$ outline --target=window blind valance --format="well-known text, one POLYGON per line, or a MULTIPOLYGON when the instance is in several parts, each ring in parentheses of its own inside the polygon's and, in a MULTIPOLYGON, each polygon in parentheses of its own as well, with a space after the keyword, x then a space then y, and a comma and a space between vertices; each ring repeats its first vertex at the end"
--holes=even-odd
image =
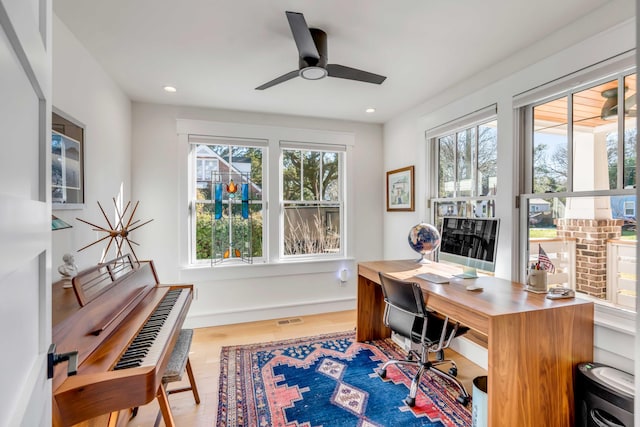
POLYGON ((555 98, 563 94, 578 88, 582 85, 590 85, 595 81, 619 74, 624 71, 633 69, 635 66, 635 50, 631 50, 591 66, 562 77, 542 85, 513 96, 513 107, 518 108, 555 98))
POLYGON ((497 116, 497 104, 493 104, 486 107, 450 121, 446 123, 427 130, 425 134, 427 139, 431 139, 449 134, 475 125, 484 122, 488 121, 497 116))

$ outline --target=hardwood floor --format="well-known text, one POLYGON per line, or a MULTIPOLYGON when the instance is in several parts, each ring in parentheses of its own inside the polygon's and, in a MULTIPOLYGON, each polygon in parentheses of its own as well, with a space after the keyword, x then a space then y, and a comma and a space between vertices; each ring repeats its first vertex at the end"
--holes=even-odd
MULTIPOLYGON (((283 322, 290 318, 195 329, 191 349, 190 358, 201 400, 200 404, 196 406, 192 392, 184 392, 170 395, 169 399, 175 421, 178 426, 198 427, 203 426, 215 426, 218 402, 218 387, 220 364, 220 351, 223 346, 237 345, 286 339, 353 330, 356 323, 356 310, 297 317, 300 321, 289 323, 283 322)), ((447 357, 455 360, 458 365, 460 379, 471 395, 473 377, 480 375, 486 375, 486 371, 452 351, 447 350, 447 357)), ((127 426, 137 426, 144 427, 153 426, 158 409, 158 404, 155 401, 139 409, 138 415, 129 422, 127 426)), ((189 385, 186 373, 181 382, 169 384, 169 389, 189 385)))

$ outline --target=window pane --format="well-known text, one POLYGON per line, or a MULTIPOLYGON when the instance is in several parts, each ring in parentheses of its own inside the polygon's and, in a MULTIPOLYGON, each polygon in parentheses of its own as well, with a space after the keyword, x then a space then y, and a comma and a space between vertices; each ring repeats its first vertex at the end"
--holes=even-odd
POLYGON ((316 151, 302 151, 303 159, 302 171, 303 179, 303 200, 321 200, 320 175, 321 161, 320 163, 321 153, 316 151))
POLYGON ((637 154, 637 129, 636 124, 637 110, 636 95, 637 91, 636 86, 636 73, 625 78, 625 86, 624 117, 624 179, 623 188, 633 188, 636 184, 636 178, 635 173, 637 154))
POLYGON ((338 152, 330 152, 310 150, 295 150, 283 149, 283 193, 284 207, 283 252, 285 256, 327 254, 340 253, 341 209, 341 179, 340 174, 342 154, 338 152))
POLYGON ((233 173, 232 177, 236 183, 241 183, 246 182, 247 175, 253 184, 251 198, 253 200, 262 200, 262 149, 258 148, 238 146, 232 148, 232 157, 231 164, 233 173))
POLYGON ((457 133, 457 174, 458 196, 472 196, 474 191, 475 158, 476 140, 476 128, 471 128, 457 133))
POLYGON ((440 201, 435 203, 435 222, 437 227, 439 228, 442 221, 442 217, 447 216, 464 217, 495 218, 495 200, 471 200, 457 201, 453 200, 451 201, 440 201))
POLYGON ((560 286, 569 287, 581 293, 610 302, 619 306, 635 309, 636 256, 635 252, 636 230, 635 212, 636 208, 636 195, 600 197, 611 207, 612 219, 589 219, 577 218, 569 212, 577 207, 594 203, 594 197, 573 197, 565 199, 552 197, 528 199, 527 206, 529 213, 528 233, 529 237, 529 265, 537 262, 541 249, 549 258, 554 268, 547 271, 547 282, 549 287, 560 286))
POLYGON ((213 205, 208 203, 196 203, 196 260, 210 259, 212 252, 212 229, 213 205))
POLYGON ((535 107, 533 109, 533 159, 532 163, 533 171, 533 185, 532 192, 538 193, 567 191, 568 164, 567 160, 568 152, 568 132, 567 128, 568 112, 568 99, 564 97, 535 107))
POLYGON ((456 148, 453 135, 449 135, 438 139, 439 166, 438 187, 438 197, 453 197, 455 188, 455 148, 456 148))
POLYGON ((478 195, 482 196, 495 195, 497 188, 497 121, 493 121, 479 126, 478 129, 479 134, 478 151, 478 195))
POLYGON ((617 175, 619 159, 617 154, 618 146, 618 123, 617 106, 618 80, 613 80, 573 94, 573 160, 574 168, 573 191, 582 191, 612 189, 618 188, 617 181, 617 175))
POLYGON ((333 152, 324 152, 322 158, 322 200, 329 201, 339 201, 340 197, 339 174, 339 153, 333 152))
POLYGON ((262 256, 262 170, 263 148, 236 146, 222 144, 198 144, 194 146, 195 152, 195 210, 194 259, 218 262, 228 259, 242 259, 250 262, 251 257, 262 256))
POLYGON ((283 150, 283 199, 291 201, 298 200, 302 200, 301 195, 301 151, 297 150, 283 150))
POLYGON ((284 255, 300 255, 323 254, 340 253, 340 205, 330 206, 321 206, 311 203, 302 205, 285 204, 284 227, 284 255))

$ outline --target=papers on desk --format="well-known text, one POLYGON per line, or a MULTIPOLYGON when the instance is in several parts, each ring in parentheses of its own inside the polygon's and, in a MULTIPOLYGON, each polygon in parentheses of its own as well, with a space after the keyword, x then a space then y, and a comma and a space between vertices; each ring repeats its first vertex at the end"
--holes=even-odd
POLYGON ((415 277, 428 281, 432 283, 441 284, 445 284, 449 283, 451 278, 433 273, 432 273, 426 272, 428 273, 422 273, 415 276, 415 277))

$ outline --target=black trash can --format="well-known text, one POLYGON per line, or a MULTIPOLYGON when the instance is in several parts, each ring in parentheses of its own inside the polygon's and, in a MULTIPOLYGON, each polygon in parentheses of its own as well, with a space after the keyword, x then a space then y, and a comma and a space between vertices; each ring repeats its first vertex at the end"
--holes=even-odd
POLYGON ((579 364, 577 368, 575 393, 576 427, 634 427, 634 393, 635 387, 633 375, 599 363, 592 362, 579 364))

